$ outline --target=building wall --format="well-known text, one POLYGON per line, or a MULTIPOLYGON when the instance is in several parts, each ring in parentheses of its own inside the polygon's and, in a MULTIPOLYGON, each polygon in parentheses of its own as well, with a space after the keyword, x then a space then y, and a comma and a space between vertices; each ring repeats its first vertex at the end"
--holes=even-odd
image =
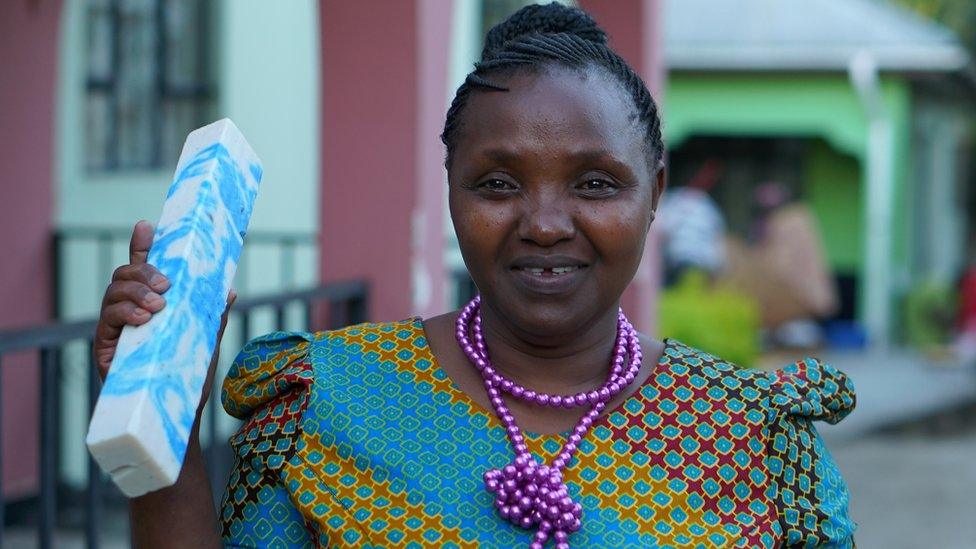
MULTIPOLYGON (((251 234, 270 231, 314 235, 318 228, 318 112, 319 74, 317 2, 304 0, 273 5, 259 0, 221 0, 211 23, 218 36, 214 61, 217 98, 214 119, 229 117, 235 121, 264 163, 264 179, 250 225, 251 234)), ((58 228, 112 227, 128 232, 138 219, 157 220, 178 158, 165 159, 166 169, 92 174, 84 169, 84 139, 85 23, 83 2, 66 3, 65 23, 59 46, 63 61, 59 81, 56 194, 59 198, 55 218, 58 228)), ((72 277, 63 280, 62 317, 89 317, 96 310, 109 273, 97 271, 97 250, 92 243, 67 250, 66 264, 73 265, 72 277)), ((243 293, 273 289, 280 285, 275 250, 253 250, 247 245, 247 267, 237 281, 243 293)), ((300 255, 295 284, 317 281, 317 250, 312 244, 300 255)), ((113 247, 110 264, 126 260, 126 240, 113 247)))
POLYGON ((825 141, 817 139, 809 144, 805 161, 805 178, 804 193, 820 224, 820 230, 825 242, 828 261, 835 271, 857 273, 862 266, 864 250, 863 231, 863 195, 861 187, 861 167, 857 158, 838 152, 825 141))
MULTIPOLYGON (((0 182, 0 248, 4 253, 0 264, 0 330, 44 324, 50 317, 50 234, 52 202, 52 156, 54 93, 57 70, 57 40, 61 2, 0 2, 0 115, 0 162, 4 167, 0 182)), ((38 418, 38 362, 35 357, 18 354, 0 357, 2 423, 3 497, 16 497, 28 493, 36 486, 38 418)))

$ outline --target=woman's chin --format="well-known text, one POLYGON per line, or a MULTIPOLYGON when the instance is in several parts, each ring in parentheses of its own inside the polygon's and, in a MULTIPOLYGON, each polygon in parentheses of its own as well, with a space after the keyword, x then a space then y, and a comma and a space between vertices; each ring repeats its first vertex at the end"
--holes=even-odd
POLYGON ((554 344, 567 338, 576 337, 587 330, 605 308, 598 307, 594 301, 595 295, 591 292, 579 292, 557 297, 552 295, 534 296, 534 299, 520 296, 492 307, 506 319, 507 323, 525 336, 530 336, 541 343, 545 340, 554 344))

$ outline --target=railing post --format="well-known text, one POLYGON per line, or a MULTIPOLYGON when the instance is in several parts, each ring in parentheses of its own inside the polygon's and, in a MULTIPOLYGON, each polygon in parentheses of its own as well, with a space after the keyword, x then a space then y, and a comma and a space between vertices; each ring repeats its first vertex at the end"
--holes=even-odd
POLYGON ((3 416, 3 402, 2 393, 3 389, 2 380, 3 375, 2 360, 2 355, 0 355, 0 549, 2 549, 3 545, 5 518, 5 498, 3 488, 3 462, 2 458, 3 446, 3 434, 2 430, 3 416))
POLYGON ((40 410, 41 431, 40 436, 40 482, 39 543, 40 549, 50 549, 53 545, 53 536, 57 518, 56 483, 56 431, 57 413, 56 398, 59 391, 57 369, 57 350, 44 346, 40 352, 41 360, 40 391, 41 395, 40 410))
MULTIPOLYGON (((98 533, 98 526, 101 522, 102 490, 102 477, 99 467, 89 453, 88 460, 88 488, 86 494, 86 522, 85 527, 86 545, 87 549, 94 549, 99 546, 98 533)), ((93 411, 100 391, 100 383, 93 353, 93 341, 88 340, 88 359, 90 367, 88 369, 88 401, 90 415, 93 411)))
POLYGON ((314 332, 313 321, 314 316, 313 313, 313 303, 310 299, 306 301, 303 301, 303 309, 305 324, 305 331, 310 332, 314 332))
POLYGON ((283 304, 279 304, 274 307, 275 313, 275 327, 276 331, 285 331, 285 307, 283 304))
POLYGON ((350 298, 343 298, 345 299, 337 300, 333 299, 329 301, 329 329, 338 329, 348 325, 348 318, 350 298))
POLYGON ((102 294, 109 283, 113 273, 112 250, 113 238, 111 233, 106 231, 101 233, 98 237, 97 251, 98 271, 96 279, 96 295, 102 294))
POLYGON ((294 288, 295 256, 295 247, 298 245, 295 239, 286 237, 281 242, 282 264, 281 279, 283 288, 290 289, 294 288))

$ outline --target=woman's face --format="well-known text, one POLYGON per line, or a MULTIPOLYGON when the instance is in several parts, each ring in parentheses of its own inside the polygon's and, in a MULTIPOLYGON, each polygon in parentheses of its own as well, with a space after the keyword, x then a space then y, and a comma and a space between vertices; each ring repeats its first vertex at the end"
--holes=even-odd
POLYGON ((477 91, 468 99, 449 168, 451 215, 466 265, 482 295, 483 303, 517 330, 542 337, 576 333, 614 313, 621 294, 636 273, 663 179, 650 163, 643 130, 636 123, 636 107, 614 77, 595 67, 582 71, 556 67, 533 74, 519 72, 498 81, 509 92, 477 91))

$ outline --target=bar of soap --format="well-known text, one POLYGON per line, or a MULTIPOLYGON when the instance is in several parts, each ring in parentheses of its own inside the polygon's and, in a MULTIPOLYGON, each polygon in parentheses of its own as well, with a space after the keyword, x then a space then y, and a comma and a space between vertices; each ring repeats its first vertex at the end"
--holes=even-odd
POLYGON ((86 442, 95 460, 127 497, 135 497, 176 483, 180 471, 216 341, 222 315, 241 252, 245 234, 262 175, 261 162, 232 121, 226 118, 191 132, 185 142, 147 260, 169 278, 172 287, 165 293, 166 307, 143 326, 126 326, 122 332, 113 361, 93 413, 86 442))

